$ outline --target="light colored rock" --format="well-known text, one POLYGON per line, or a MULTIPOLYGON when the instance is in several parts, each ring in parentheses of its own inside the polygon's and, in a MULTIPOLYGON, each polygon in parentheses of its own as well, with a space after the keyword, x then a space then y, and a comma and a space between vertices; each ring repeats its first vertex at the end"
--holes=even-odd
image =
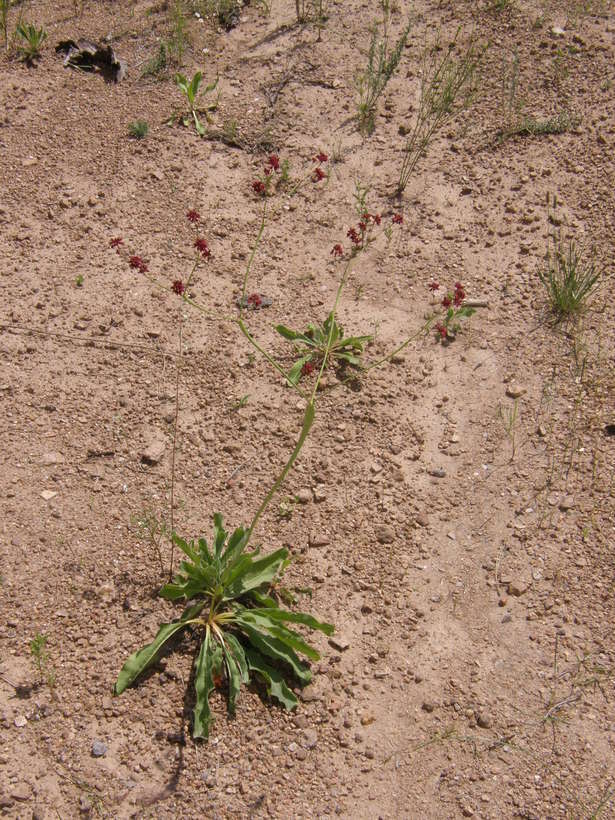
POLYGON ((374 531, 377 541, 382 544, 387 544, 392 543, 395 539, 395 533, 394 529, 390 526, 385 524, 380 524, 375 527, 374 531))
POLYGON ((28 783, 24 782, 20 782, 13 787, 10 793, 11 798, 20 802, 26 802, 31 798, 32 794, 32 788, 28 783))
POLYGON ((50 452, 42 454, 40 461, 40 464, 44 466, 49 466, 61 463, 64 461, 63 457, 60 453, 56 452, 50 452))
POLYGON ((524 387, 515 383, 511 383, 506 390, 506 395, 511 398, 515 399, 519 398, 524 395, 528 390, 524 387))
POLYGON ((156 429, 150 429, 145 436, 145 442, 141 456, 141 460, 148 464, 157 464, 162 458, 164 454, 166 446, 166 439, 163 433, 156 429))
POLYGON ((43 500, 48 501, 52 499, 57 496, 58 492, 47 490, 45 490, 41 492, 41 496, 43 500))
POLYGON ((531 584, 531 579, 526 575, 519 575, 511 580, 508 585, 508 594, 515 597, 520 597, 527 592, 531 584))
POLYGON ((335 649, 339 651, 344 651, 350 647, 350 643, 346 636, 340 633, 329 638, 329 644, 335 649))

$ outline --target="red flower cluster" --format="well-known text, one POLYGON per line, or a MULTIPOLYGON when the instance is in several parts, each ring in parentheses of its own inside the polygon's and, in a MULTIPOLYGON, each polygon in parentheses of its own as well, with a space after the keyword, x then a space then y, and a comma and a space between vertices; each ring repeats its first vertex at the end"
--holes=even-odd
POLYGON ((435 329, 438 332, 442 339, 446 339, 447 338, 448 332, 446 326, 442 324, 437 324, 435 329))
POLYGON ((401 214, 394 214, 392 218, 393 225, 394 224, 403 224, 404 219, 403 214, 399 213, 401 214))
POLYGON ((248 296, 247 301, 247 305, 252 307, 254 310, 262 305, 262 297, 257 293, 253 293, 248 296))
POLYGON ((116 248, 118 253, 120 253, 119 248, 123 243, 123 239, 121 237, 117 237, 110 240, 110 247, 112 248, 116 248))
POLYGON ((367 212, 363 213, 362 222, 368 223, 371 221, 378 226, 381 224, 382 219, 380 214, 371 214, 367 212))
MULTIPOLYGON (((320 166, 314 169, 312 177, 313 181, 317 183, 327 177, 327 175, 320 166)), ((322 164, 328 162, 328 155, 322 152, 320 152, 312 158, 314 162, 322 164)))
POLYGON ((301 371, 301 376, 306 376, 311 375, 314 371, 314 365, 313 363, 308 361, 303 364, 301 371))
POLYGON ((204 259, 209 259, 211 255, 211 251, 206 240, 203 238, 197 238, 194 243, 194 247, 200 252, 204 259))
POLYGON ((347 237, 349 237, 352 243, 356 245, 356 246, 360 246, 362 242, 362 238, 354 227, 351 227, 347 233, 347 237))
MULTIPOLYGON (((448 309, 454 304, 455 308, 459 308, 465 299, 466 297, 464 288, 461 282, 456 282, 454 287, 455 289, 453 295, 448 294, 442 299, 441 303, 444 308, 448 309)), ((435 282, 429 285, 430 290, 434 291, 439 288, 439 284, 435 282)))
POLYGON ((326 178, 326 174, 322 169, 321 167, 318 167, 314 169, 313 176, 313 181, 317 183, 318 182, 326 178))
POLYGON ((432 281, 429 286, 429 290, 433 292, 439 290, 440 286, 439 282, 435 281, 432 281))
POLYGON ((187 216, 188 221, 192 223, 193 224, 197 224, 200 220, 201 219, 200 215, 196 210, 192 209, 190 210, 189 210, 186 216, 187 216))
POLYGON ((134 269, 138 269, 142 273, 146 273, 148 270, 148 266, 145 260, 143 260, 139 255, 134 255, 129 257, 129 263, 130 267, 134 269))
POLYGON ((331 251, 331 255, 335 257, 342 257, 344 252, 341 244, 337 242, 333 247, 331 251))
POLYGON ((252 182, 252 188, 257 195, 261 196, 265 196, 269 193, 270 177, 276 172, 280 172, 281 168, 280 160, 278 155, 273 154, 268 157, 263 169, 265 180, 257 179, 252 182))
POLYGON ((185 287, 184 283, 180 280, 175 280, 171 287, 172 291, 178 295, 183 295, 185 291, 185 287))
POLYGON ((454 303, 455 307, 459 307, 464 300, 466 296, 465 291, 461 282, 456 282, 455 285, 454 303))

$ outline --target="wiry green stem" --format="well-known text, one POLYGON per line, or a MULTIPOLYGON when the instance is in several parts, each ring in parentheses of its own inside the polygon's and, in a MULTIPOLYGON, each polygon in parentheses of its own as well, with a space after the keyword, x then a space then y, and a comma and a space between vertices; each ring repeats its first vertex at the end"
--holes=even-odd
POLYGON ((265 228, 266 220, 266 199, 263 205, 262 217, 260 227, 253 247, 247 264, 243 282, 242 293, 239 305, 240 315, 241 316, 245 301, 249 274, 253 261, 265 228))
POLYGON ((315 411, 314 401, 310 401, 307 406, 305 411, 303 424, 300 436, 294 449, 289 459, 258 509, 247 532, 246 545, 252 536, 253 530, 275 494, 284 481, 287 475, 297 458, 310 431, 314 419, 315 411))

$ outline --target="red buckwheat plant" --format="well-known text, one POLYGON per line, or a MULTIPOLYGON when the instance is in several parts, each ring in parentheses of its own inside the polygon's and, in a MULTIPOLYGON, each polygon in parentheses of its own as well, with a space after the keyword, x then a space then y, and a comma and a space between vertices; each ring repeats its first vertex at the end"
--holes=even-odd
MULTIPOLYGON (((441 321, 435 324, 434 328, 436 332, 436 339, 441 342, 448 342, 453 340, 461 328, 460 319, 469 318, 474 312, 474 308, 463 304, 466 298, 465 289, 461 282, 457 281, 454 285, 454 289, 453 293, 447 292, 441 301, 441 305, 446 311, 441 321)), ((439 282, 433 281, 428 286, 429 290, 434 294, 440 287, 439 282)))

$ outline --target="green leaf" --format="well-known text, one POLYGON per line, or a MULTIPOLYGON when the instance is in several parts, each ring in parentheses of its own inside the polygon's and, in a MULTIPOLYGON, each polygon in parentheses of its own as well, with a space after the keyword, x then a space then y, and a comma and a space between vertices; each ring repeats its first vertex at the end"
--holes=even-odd
POLYGON ((219 673, 222 661, 222 650, 211 634, 211 628, 207 627, 206 636, 202 643, 196 665, 195 681, 196 699, 194 715, 193 737, 207 739, 212 718, 208 699, 215 688, 213 673, 219 673))
POLYGON ((188 82, 186 77, 180 73, 178 73, 175 78, 176 84, 185 95, 188 96, 188 82))
POLYGON ((217 76, 216 79, 206 86, 204 93, 209 93, 216 89, 219 79, 217 76))
POLYGON ((154 641, 131 655, 125 663, 120 672, 114 688, 114 694, 119 695, 137 679, 144 671, 158 660, 166 643, 177 633, 187 626, 187 622, 198 616, 205 603, 200 603, 186 609, 179 620, 161 625, 154 641))
POLYGON ((235 715, 236 700, 239 693, 242 683, 248 675, 247 665, 243 649, 232 635, 225 634, 222 647, 226 664, 228 681, 228 709, 230 714, 235 715))
POLYGON ((294 709, 298 704, 297 698, 287 685, 281 673, 267 664, 263 657, 256 651, 252 649, 248 649, 245 654, 248 665, 251 670, 258 673, 262 677, 265 682, 268 694, 276 699, 288 710, 294 709))
POLYGON ((256 590, 252 590, 249 594, 250 598, 261 607, 270 608, 278 608, 278 603, 274 599, 269 596, 263 594, 256 590))
POLYGON ((287 645, 281 640, 257 629, 250 623, 237 616, 234 623, 240 627, 247 637, 250 643, 262 654, 281 662, 288 664, 299 681, 303 684, 309 683, 312 676, 310 671, 301 661, 292 648, 287 645))
POLYGON ((238 527, 229 538, 226 549, 221 558, 221 564, 226 568, 232 568, 241 555, 246 545, 246 530, 242 527, 238 527))
POLYGON ((214 540, 213 547, 214 557, 217 561, 221 555, 227 538, 227 533, 224 529, 222 516, 218 513, 215 513, 213 517, 214 521, 214 540))
POLYGON ((303 654, 313 660, 320 660, 320 654, 313 647, 306 643, 299 634, 287 628, 282 621, 277 621, 273 616, 273 611, 265 610, 258 611, 245 609, 241 612, 242 623, 251 623, 257 628, 266 630, 269 635, 280 640, 288 647, 303 654))
POLYGON ((281 335, 289 341, 293 341, 303 335, 285 326, 280 324, 280 325, 275 326, 275 330, 281 335))
POLYGON ((244 648, 236 637, 231 632, 224 632, 224 639, 228 647, 229 647, 240 670, 242 681, 244 683, 249 683, 249 673, 244 648))
POLYGON ((193 543, 189 545, 185 540, 179 537, 176 533, 172 533, 172 539, 173 543, 181 549, 195 564, 198 560, 198 554, 194 548, 194 544, 193 543))
POLYGON ((288 381, 292 384, 296 385, 299 381, 302 374, 302 370, 304 365, 312 359, 313 354, 310 353, 297 360, 288 372, 288 381))
POLYGON ((347 362, 353 366, 358 366, 362 363, 359 358, 351 353, 342 351, 343 352, 332 351, 332 353, 336 359, 340 359, 347 362))
POLYGON ((333 625, 325 622, 321 622, 312 616, 306 613, 289 611, 278 608, 273 610, 268 607, 265 609, 252 609, 248 611, 252 614, 258 614, 265 615, 271 619, 277 621, 299 623, 307 626, 312 629, 321 631, 327 635, 332 635, 335 631, 333 625))
POLYGON ((201 137, 205 135, 205 130, 198 118, 198 117, 195 111, 193 111, 193 116, 195 127, 197 132, 201 137))
POLYGON ((257 589, 264 584, 271 583, 275 576, 280 566, 288 555, 288 551, 282 548, 260 559, 251 561, 249 566, 231 583, 227 586, 224 592, 223 600, 230 600, 238 597, 253 589, 257 589))
POLYGON ((209 564, 213 561, 213 557, 210 552, 207 542, 205 538, 199 538, 198 541, 200 556, 205 562, 209 564))
POLYGON ((192 104, 196 98, 202 78, 202 71, 197 71, 194 75, 190 84, 188 88, 188 94, 192 104))
POLYGON ((373 335, 367 335, 363 336, 348 337, 343 339, 340 344, 341 347, 351 347, 357 350, 363 350, 364 345, 373 340, 373 335))

